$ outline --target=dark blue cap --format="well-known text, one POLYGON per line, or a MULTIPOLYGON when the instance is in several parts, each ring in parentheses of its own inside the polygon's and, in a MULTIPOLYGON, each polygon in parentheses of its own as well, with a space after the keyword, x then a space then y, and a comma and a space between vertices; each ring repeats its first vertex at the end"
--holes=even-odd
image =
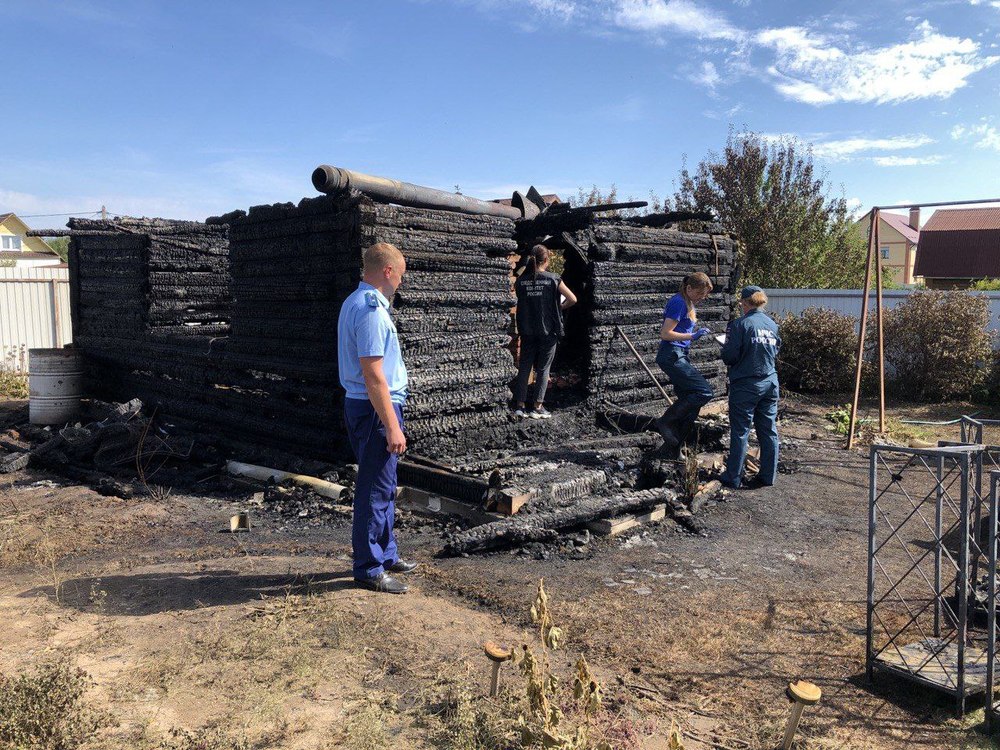
POLYGON ((756 293, 764 291, 761 287, 752 285, 743 288, 741 292, 741 299, 748 299, 756 293))

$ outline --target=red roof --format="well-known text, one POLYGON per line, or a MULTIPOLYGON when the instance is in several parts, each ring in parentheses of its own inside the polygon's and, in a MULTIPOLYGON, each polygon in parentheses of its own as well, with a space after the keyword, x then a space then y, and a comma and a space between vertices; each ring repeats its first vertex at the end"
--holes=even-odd
POLYGON ((981 230, 1000 229, 1000 207, 986 207, 984 208, 960 209, 943 209, 935 212, 923 229, 930 231, 941 230, 981 230))
POLYGON ((975 209, 951 209, 939 210, 934 213, 921 232, 915 267, 915 275, 936 278, 954 278, 963 279, 1000 278, 1000 208, 979 208, 975 209))
POLYGON ((914 244, 918 244, 920 231, 910 226, 908 217, 897 214, 886 212, 880 212, 880 217, 890 226, 902 235, 905 239, 914 244))

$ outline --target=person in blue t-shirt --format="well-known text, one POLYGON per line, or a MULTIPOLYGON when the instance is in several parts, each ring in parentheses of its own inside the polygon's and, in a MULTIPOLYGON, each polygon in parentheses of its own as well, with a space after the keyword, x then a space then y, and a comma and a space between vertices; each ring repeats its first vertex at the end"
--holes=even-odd
POLYGON ((404 594, 408 587, 390 574, 411 572, 418 565, 400 559, 393 528, 398 457, 406 450, 402 411, 408 392, 408 380, 396 330, 389 312, 390 302, 401 282, 406 269, 405 259, 396 247, 388 243, 376 243, 363 252, 363 280, 340 308, 337 334, 339 379, 346 392, 344 404, 345 422, 350 443, 358 463, 354 500, 352 538, 354 579, 371 590, 404 594))
POLYGON ((688 353, 691 344, 711 332, 709 328, 697 326, 696 305, 708 297, 714 287, 706 273, 696 272, 685 277, 679 293, 670 298, 664 309, 656 363, 669 377, 674 389, 676 400, 653 424, 664 439, 664 448, 668 451, 675 451, 683 443, 694 424, 702 406, 712 399, 714 391, 711 385, 690 363, 688 353))
POLYGON ((748 286, 742 290, 740 303, 744 314, 730 324, 721 354, 724 362, 729 368, 729 384, 730 448, 726 469, 721 478, 722 484, 737 490, 741 485, 750 427, 754 426, 760 449, 760 471, 747 486, 753 488, 774 485, 778 461, 778 437, 776 423, 779 387, 776 369, 776 360, 781 344, 778 325, 761 310, 767 302, 767 296, 759 286, 748 286))

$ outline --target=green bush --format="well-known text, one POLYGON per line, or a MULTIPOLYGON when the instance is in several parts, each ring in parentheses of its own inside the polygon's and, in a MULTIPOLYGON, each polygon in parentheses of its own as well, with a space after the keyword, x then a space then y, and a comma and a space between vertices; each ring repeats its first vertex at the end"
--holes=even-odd
POLYGON ((893 310, 886 311, 884 322, 884 349, 888 379, 895 394, 918 400, 932 400, 968 397, 982 392, 987 385, 994 358, 991 334, 987 331, 990 315, 987 297, 966 292, 925 290, 915 292, 893 310))
POLYGON ((56 661, 39 666, 34 673, 13 678, 0 674, 0 747, 22 750, 73 750, 89 739, 98 728, 108 723, 107 717, 87 707, 81 699, 90 681, 82 670, 72 668, 66 661, 56 661))
POLYGON ((0 398, 5 399, 27 399, 29 394, 28 387, 27 376, 22 374, 0 369, 0 398))
POLYGON ((1000 291, 1000 279, 994 278, 984 278, 973 283, 969 288, 972 291, 1000 291))
POLYGON ((29 393, 27 376, 19 365, 24 360, 25 346, 15 349, 8 350, 5 356, 0 359, 0 398, 6 398, 21 399, 28 398, 29 393))
POLYGON ((804 392, 842 392, 852 389, 857 344, 856 319, 824 308, 809 307, 798 316, 788 315, 779 321, 782 343, 778 363, 779 378, 782 384, 792 390, 804 392))

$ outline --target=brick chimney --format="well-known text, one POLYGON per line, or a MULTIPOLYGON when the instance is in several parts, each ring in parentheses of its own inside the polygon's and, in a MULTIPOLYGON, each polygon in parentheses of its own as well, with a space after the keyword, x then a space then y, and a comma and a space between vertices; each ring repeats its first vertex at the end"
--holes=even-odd
POLYGON ((920 229, 920 207, 911 207, 909 210, 909 226, 916 230, 920 229))

